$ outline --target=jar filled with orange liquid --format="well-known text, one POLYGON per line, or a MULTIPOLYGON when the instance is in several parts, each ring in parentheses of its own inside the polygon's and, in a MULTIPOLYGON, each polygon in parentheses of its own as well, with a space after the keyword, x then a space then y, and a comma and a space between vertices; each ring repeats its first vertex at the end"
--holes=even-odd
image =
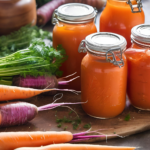
POLYGON ((127 71, 127 67, 126 58, 124 52, 126 49, 126 42, 125 38, 117 34, 105 32, 98 33, 92 34, 86 37, 86 39, 82 41, 79 48, 79 52, 83 51, 87 51, 86 55, 83 59, 81 65, 81 101, 83 102, 82 106, 85 112, 89 115, 93 117, 103 119, 112 118, 118 115, 125 109, 126 95, 127 71))
MULTIPOLYGON (((97 32, 97 29, 94 22, 96 15, 96 10, 92 7, 88 5, 77 3, 69 3, 71 4, 66 4, 61 6, 56 10, 55 11, 53 17, 53 22, 55 26, 53 30, 53 44, 54 48, 58 48, 57 47, 60 43, 65 50, 67 55, 68 55, 68 59, 63 63, 61 68, 60 68, 63 72, 63 76, 67 76, 76 72, 76 76, 80 76, 81 74, 81 62, 83 58, 86 55, 83 53, 78 53, 78 48, 80 44, 81 41, 88 35, 97 32)), ((66 88, 74 89, 77 90, 81 90, 81 79, 79 78, 69 83, 69 84, 66 88)))
POLYGON ((131 45, 131 39, 130 37, 132 28, 137 25, 142 24, 145 22, 145 17, 144 13, 142 9, 142 5, 141 0, 107 0, 107 3, 105 8, 100 17, 100 31, 103 32, 111 32, 119 34, 125 37, 127 41, 127 47, 129 48, 131 45))
POLYGON ((133 106, 139 109, 148 110, 150 110, 150 25, 143 24, 134 27, 131 32, 131 38, 133 42, 132 47, 127 50, 125 54, 126 54, 128 66, 128 73, 127 92, 128 96, 130 101, 133 106))

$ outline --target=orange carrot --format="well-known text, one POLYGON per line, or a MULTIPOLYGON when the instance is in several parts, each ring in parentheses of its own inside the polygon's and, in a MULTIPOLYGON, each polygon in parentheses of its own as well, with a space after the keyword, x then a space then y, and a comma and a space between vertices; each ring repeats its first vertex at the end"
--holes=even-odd
POLYGON ((27 147, 15 149, 16 150, 133 150, 136 148, 134 147, 125 147, 109 146, 94 145, 84 144, 54 144, 52 145, 51 145, 43 147, 39 147, 31 148, 27 147))
MULTIPOLYGON (((25 99, 30 98, 34 96, 38 95, 42 93, 54 90, 60 90, 58 89, 45 89, 41 90, 29 88, 26 88, 14 86, 0 85, 0 101, 4 101, 18 99, 25 99)), ((74 90, 61 89, 61 91, 72 91, 74 90)))
POLYGON ((73 136, 70 132, 65 131, 59 132, 49 131, 51 132, 1 132, 0 135, 0 150, 13 150, 20 147, 26 147, 24 146, 33 147, 43 146, 56 143, 61 143, 70 142, 68 141, 72 140, 73 136))

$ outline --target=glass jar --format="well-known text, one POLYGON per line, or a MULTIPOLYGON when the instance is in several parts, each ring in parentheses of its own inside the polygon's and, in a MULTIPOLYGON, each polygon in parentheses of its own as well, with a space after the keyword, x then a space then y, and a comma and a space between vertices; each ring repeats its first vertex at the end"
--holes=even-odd
POLYGON ((131 32, 131 38, 133 43, 132 44, 131 48, 128 49, 125 54, 126 54, 128 66, 128 73, 127 92, 128 96, 130 101, 133 106, 139 109, 148 110, 150 110, 150 25, 143 24, 134 27, 131 32))
POLYGON ((125 38, 117 34, 104 32, 99 32, 101 33, 92 34, 86 37, 86 39, 82 41, 79 48, 79 52, 83 51, 87 51, 86 55, 83 59, 81 65, 81 101, 83 102, 82 106, 85 112, 89 115, 93 117, 103 119, 110 118, 114 117, 118 115, 125 109, 126 95, 127 71, 127 67, 126 58, 124 52, 126 49, 126 42, 125 38))
POLYGON ((4 35, 9 34, 12 32, 17 30, 23 26, 28 25, 28 24, 35 25, 36 23, 36 4, 35 0, 0 0, 0 35, 4 35))
POLYGON ((127 41, 127 47, 129 48, 131 45, 131 39, 130 37, 132 28, 137 25, 142 24, 145 22, 145 16, 143 11, 141 7, 142 7, 141 0, 107 0, 107 4, 105 8, 100 17, 100 31, 103 32, 111 32, 119 34, 125 37, 127 41))
MULTIPOLYGON (((57 11, 56 9, 55 11, 53 19, 53 24, 54 22, 55 26, 53 30, 53 47, 56 48, 60 43, 65 50, 67 55, 68 55, 68 59, 63 63, 61 68, 60 68, 63 72, 63 76, 67 76, 76 72, 76 76, 80 76, 81 74, 81 61, 85 55, 85 54, 78 53, 78 48, 81 41, 89 34, 97 32, 97 30, 94 21, 97 12, 94 8, 88 5, 77 3, 70 3, 72 4, 67 4, 60 6, 57 11)), ((66 88, 68 88, 77 90, 81 90, 81 79, 79 78, 68 84, 66 88)))

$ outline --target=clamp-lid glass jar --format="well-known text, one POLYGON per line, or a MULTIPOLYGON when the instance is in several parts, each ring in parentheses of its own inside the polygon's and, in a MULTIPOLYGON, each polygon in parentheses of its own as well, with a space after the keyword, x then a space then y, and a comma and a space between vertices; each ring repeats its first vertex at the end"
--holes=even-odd
POLYGON ((132 29, 131 33, 132 44, 131 48, 127 49, 126 54, 128 66, 128 73, 127 92, 128 96, 131 103, 134 107, 145 110, 149 110, 150 112, 150 24, 143 24, 136 26, 132 29))
POLYGON ((127 47, 130 47, 131 45, 131 39, 130 37, 132 28, 137 25, 142 24, 145 22, 145 17, 144 13, 142 9, 142 5, 141 0, 107 0, 107 3, 105 8, 100 17, 100 31, 103 32, 111 32, 119 34, 125 37, 127 41, 127 47))
MULTIPOLYGON (((67 76, 76 72, 77 72, 76 76, 80 76, 81 72, 81 61, 85 55, 85 54, 78 53, 78 48, 81 41, 89 34, 97 32, 97 30, 94 22, 96 15, 96 10, 92 7, 88 5, 77 3, 69 3, 71 4, 66 4, 61 6, 57 9, 55 11, 53 16, 53 20, 52 20, 55 25, 54 29, 53 30, 53 47, 56 48, 60 43, 65 50, 67 55, 68 55, 68 59, 63 63, 61 68, 60 68, 63 72, 63 76, 67 76)), ((73 89, 77 90, 81 90, 81 83, 80 78, 78 78, 70 83, 67 87, 73 89)))
POLYGON ((96 118, 105 119, 114 117, 118 115, 123 111, 125 107, 126 97, 126 93, 127 71, 127 67, 126 58, 124 52, 126 49, 126 42, 125 38, 117 34, 104 32, 93 34, 86 37, 86 39, 82 41, 79 48, 79 52, 83 51, 87 51, 87 55, 83 58, 81 66, 81 101, 85 103, 81 105, 87 114, 96 118))

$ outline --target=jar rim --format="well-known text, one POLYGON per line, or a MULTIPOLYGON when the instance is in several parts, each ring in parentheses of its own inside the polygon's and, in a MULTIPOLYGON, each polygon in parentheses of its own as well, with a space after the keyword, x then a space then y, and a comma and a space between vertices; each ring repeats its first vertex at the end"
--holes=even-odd
POLYGON ((96 14, 97 14, 97 10, 92 7, 92 6, 80 3, 68 3, 70 4, 66 4, 59 6, 59 7, 55 12, 57 16, 57 19, 61 21, 65 22, 69 23, 68 22, 72 23, 77 22, 77 23, 86 22, 90 22, 88 21, 94 18, 95 18, 96 14))
POLYGON ((149 44, 150 46, 150 24, 141 24, 139 25, 138 25, 132 28, 131 33, 131 40, 135 42, 140 44, 145 45, 149 44))
POLYGON ((96 51, 99 52, 108 53, 106 52, 110 50, 111 49, 116 49, 116 50, 120 49, 122 52, 126 47, 127 43, 124 37, 118 34, 113 33, 109 32, 100 32, 98 33, 94 33, 89 35, 85 38, 85 42, 88 48, 96 52, 96 51))

